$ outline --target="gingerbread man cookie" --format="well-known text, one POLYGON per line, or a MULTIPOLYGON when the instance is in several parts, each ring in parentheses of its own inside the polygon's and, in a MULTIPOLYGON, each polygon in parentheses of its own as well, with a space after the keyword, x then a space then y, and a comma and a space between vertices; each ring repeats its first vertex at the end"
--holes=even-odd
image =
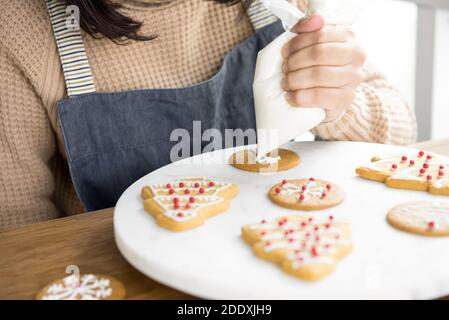
POLYGON ((36 297, 37 300, 120 300, 124 299, 126 293, 123 284, 118 280, 110 276, 89 274, 85 274, 79 276, 71 275, 59 280, 53 282, 39 291, 36 297))
POLYGON ((404 231, 416 234, 428 236, 449 236, 449 202, 435 201, 418 201, 401 204, 391 209, 387 216, 387 221, 396 228, 404 231))
POLYGON ((247 225, 242 228, 242 237, 253 249, 256 256, 280 265, 285 272, 302 279, 312 281, 321 279, 333 272, 338 261, 348 254, 352 249, 350 238, 350 229, 347 223, 335 222, 333 215, 321 221, 305 215, 290 215, 271 222, 264 220, 256 224, 247 225))
POLYGON ((300 157, 293 151, 285 149, 279 149, 259 159, 256 159, 256 151, 252 149, 244 150, 234 153, 231 157, 229 161, 232 166, 241 170, 253 172, 272 172, 285 171, 297 166, 300 162, 300 157))
POLYGON ((376 181, 383 182, 388 186, 394 188, 424 191, 439 195, 449 195, 449 158, 423 151, 418 151, 398 156, 379 158, 375 157, 369 165, 357 168, 356 173, 363 178, 376 181))
POLYGON ((203 224, 206 219, 227 210, 231 199, 237 195, 238 191, 237 185, 229 183, 214 181, 203 178, 186 178, 177 180, 164 184, 156 184, 147 186, 142 189, 141 196, 144 202, 144 209, 153 216, 158 224, 163 227, 175 231, 182 231, 194 228, 203 224))
POLYGON ((335 206, 341 203, 344 199, 345 194, 342 188, 335 184, 327 181, 310 178, 308 179, 288 180, 284 180, 278 184, 274 185, 270 190, 268 194, 270 200, 274 203, 282 207, 295 210, 306 210, 304 211, 321 210, 335 206))

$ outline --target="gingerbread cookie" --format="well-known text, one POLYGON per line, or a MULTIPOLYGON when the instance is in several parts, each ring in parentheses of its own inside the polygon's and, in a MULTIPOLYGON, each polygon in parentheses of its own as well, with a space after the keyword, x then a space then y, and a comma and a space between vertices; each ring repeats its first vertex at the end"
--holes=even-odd
POLYGON ((215 181, 203 178, 186 178, 177 180, 164 184, 158 184, 146 186, 142 189, 141 196, 144 202, 144 209, 153 216, 158 224, 163 227, 175 231, 182 231, 194 228, 203 224, 206 219, 228 209, 231 199, 237 195, 238 191, 238 187, 234 184, 215 181))
POLYGON ((295 152, 285 149, 281 149, 274 151, 267 155, 261 158, 256 160, 256 151, 251 149, 249 150, 244 150, 234 153, 231 157, 229 161, 231 165, 241 170, 253 172, 272 172, 285 171, 297 166, 300 162, 300 158, 295 152))
POLYGON ((123 284, 116 279, 110 276, 103 275, 85 274, 78 277, 75 275, 71 275, 59 280, 53 282, 39 291, 36 297, 37 300, 120 300, 124 299, 126 293, 123 284))
POLYGON ((404 231, 416 234, 428 236, 449 236, 449 202, 435 201, 418 201, 401 204, 391 209, 387 216, 387 221, 396 228, 404 231))
POLYGON ((348 223, 335 222, 333 215, 321 221, 305 215, 290 215, 271 222, 264 220, 257 224, 247 225, 242 228, 242 237, 244 241, 251 245, 256 256, 280 265, 285 272, 302 279, 312 281, 321 279, 333 272, 338 261, 349 253, 353 249, 350 240, 350 229, 348 223))
POLYGON ((383 182, 388 186, 394 188, 424 191, 439 195, 449 195, 449 158, 423 151, 418 151, 398 156, 379 158, 373 158, 371 163, 366 166, 357 168, 356 173, 361 177, 371 180, 383 182))
POLYGON ((285 180, 271 188, 268 194, 269 197, 272 202, 282 207, 295 210, 306 210, 304 211, 321 210, 335 206, 341 203, 344 199, 345 194, 342 188, 335 184, 327 181, 310 178, 309 179, 285 180))

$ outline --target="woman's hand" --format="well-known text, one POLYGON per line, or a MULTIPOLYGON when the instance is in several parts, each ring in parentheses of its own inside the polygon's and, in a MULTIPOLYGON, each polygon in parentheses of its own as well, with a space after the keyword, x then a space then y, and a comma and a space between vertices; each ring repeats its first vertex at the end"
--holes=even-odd
POLYGON ((284 78, 281 85, 286 92, 286 99, 292 106, 301 107, 318 107, 325 108, 328 121, 336 119, 349 107, 354 100, 356 89, 364 79, 362 68, 366 59, 366 53, 357 45, 354 33, 351 28, 345 26, 325 25, 324 19, 319 14, 303 19, 294 26, 292 31, 299 34, 282 48, 284 78))

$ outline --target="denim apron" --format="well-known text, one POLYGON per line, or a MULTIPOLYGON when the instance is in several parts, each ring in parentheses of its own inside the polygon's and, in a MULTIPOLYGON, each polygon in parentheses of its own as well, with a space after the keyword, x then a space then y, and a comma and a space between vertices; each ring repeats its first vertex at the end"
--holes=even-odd
POLYGON ((171 89, 151 89, 109 93, 96 92, 81 35, 79 30, 71 30, 67 22, 67 15, 71 12, 58 0, 47 0, 47 6, 51 19, 66 82, 68 97, 58 103, 58 113, 72 179, 77 194, 87 211, 91 211, 114 206, 119 197, 128 186, 141 177, 171 162, 170 155, 171 149, 179 141, 170 141, 170 136, 173 130, 183 128, 193 137, 193 121, 200 121, 202 130, 217 129, 224 135, 224 129, 255 129, 255 119, 252 88, 257 53, 284 31, 280 23, 262 7, 257 0, 247 12, 255 30, 254 35, 240 44, 225 56, 220 70, 210 79, 190 87, 171 89))

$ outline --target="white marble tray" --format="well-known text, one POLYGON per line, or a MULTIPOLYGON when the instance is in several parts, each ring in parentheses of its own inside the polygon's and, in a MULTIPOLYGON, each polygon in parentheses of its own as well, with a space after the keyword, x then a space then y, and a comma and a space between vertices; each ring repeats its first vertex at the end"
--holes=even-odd
MULTIPOLYGON (((198 297, 221 299, 352 299, 423 299, 440 297, 449 294, 449 238, 426 238, 405 233, 392 228, 386 221, 385 216, 390 208, 405 201, 437 198, 424 192, 390 189, 380 183, 365 180, 356 176, 354 168, 369 161, 372 156, 405 151, 405 148, 373 144, 345 142, 310 142, 291 144, 287 146, 301 155, 302 163, 297 167, 286 172, 269 175, 261 175, 240 171, 226 164, 173 164, 162 168, 140 179, 125 191, 117 204, 114 215, 114 228, 116 242, 122 254, 133 266, 146 275, 162 283, 198 297), (275 206, 268 199, 266 194, 270 187, 283 179, 312 177, 330 180, 346 188, 347 198, 340 206, 313 215, 332 215, 351 221, 353 235, 354 251, 338 264, 336 271, 321 282, 307 283, 283 273, 279 267, 255 257, 250 248, 240 239, 240 229, 243 225, 295 212, 275 206), (147 184, 176 178, 193 176, 206 177, 238 183, 241 193, 232 203, 229 211, 210 219, 200 228, 180 233, 171 232, 160 228, 144 210, 139 196, 140 188, 147 184)), ((234 151, 226 150, 196 157, 212 163, 219 163, 234 151)))

